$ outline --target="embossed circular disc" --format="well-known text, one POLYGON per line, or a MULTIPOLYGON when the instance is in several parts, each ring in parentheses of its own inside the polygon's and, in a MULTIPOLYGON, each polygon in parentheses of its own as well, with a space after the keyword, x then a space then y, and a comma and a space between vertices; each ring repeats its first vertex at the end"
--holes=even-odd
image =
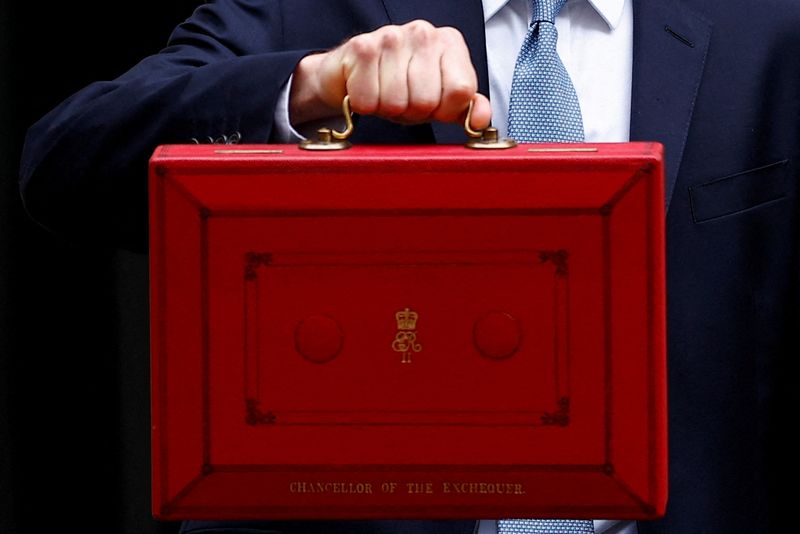
POLYGON ((474 343, 479 352, 486 357, 493 359, 502 359, 510 357, 518 350, 522 337, 522 331, 518 320, 513 316, 504 312, 491 312, 476 321, 473 332, 474 343))
POLYGON ((341 350, 343 343, 343 332, 338 322, 332 318, 321 315, 314 315, 304 319, 295 327, 295 346, 298 353, 307 360, 316 363, 326 363, 335 358, 341 350))

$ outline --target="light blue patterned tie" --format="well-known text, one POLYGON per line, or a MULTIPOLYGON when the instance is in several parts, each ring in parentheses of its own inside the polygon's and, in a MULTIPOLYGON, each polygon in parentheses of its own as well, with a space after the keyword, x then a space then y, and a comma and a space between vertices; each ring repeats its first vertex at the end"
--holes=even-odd
POLYGON ((531 23, 516 62, 510 95, 508 135, 520 142, 579 142, 585 139, 580 107, 574 86, 556 50, 557 31, 553 21, 567 0, 532 0, 532 16, 531 23))
MULTIPOLYGON (((532 20, 516 63, 512 85, 509 109, 509 136, 521 142, 577 142, 585 140, 580 108, 576 92, 567 72, 556 51, 557 31, 554 25, 555 18, 567 0, 533 0, 532 20)), ((592 520, 501 519, 497 523, 498 534, 594 534, 594 529, 592 520)))
POLYGON ((505 520, 498 520, 498 534, 594 534, 593 521, 575 520, 558 520, 516 519, 507 519, 505 520))

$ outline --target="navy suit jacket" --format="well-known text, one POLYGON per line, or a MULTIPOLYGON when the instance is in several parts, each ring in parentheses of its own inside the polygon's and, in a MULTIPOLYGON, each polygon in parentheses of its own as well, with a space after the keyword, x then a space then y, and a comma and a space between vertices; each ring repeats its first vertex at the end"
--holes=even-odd
MULTIPOLYGON (((795 0, 635 0, 631 140, 658 140, 666 147, 670 478, 668 513, 663 520, 639 524, 639 533, 769 532, 791 501, 779 489, 793 454, 782 435, 782 425, 796 418, 797 397, 789 378, 790 360, 800 354, 800 195, 800 4, 795 0)), ((266 142, 272 134, 272 115, 279 89, 303 54, 332 47, 350 35, 419 18, 460 29, 468 42, 482 92, 489 94, 481 1, 475 0, 222 0, 204 5, 172 34, 169 46, 114 81, 95 83, 67 100, 30 129, 23 155, 21 185, 27 209, 38 221, 64 235, 142 249, 146 248, 147 208, 146 185, 147 160, 157 144, 198 140, 221 141, 239 135, 243 142, 266 142)), ((361 117, 354 142, 430 143, 464 141, 459 125, 402 126, 371 117, 361 117)), ((388 522, 356 523, 270 523, 257 526, 287 532, 434 532, 471 533, 475 522, 388 522)), ((187 524, 186 528, 213 528, 213 524, 187 524)))

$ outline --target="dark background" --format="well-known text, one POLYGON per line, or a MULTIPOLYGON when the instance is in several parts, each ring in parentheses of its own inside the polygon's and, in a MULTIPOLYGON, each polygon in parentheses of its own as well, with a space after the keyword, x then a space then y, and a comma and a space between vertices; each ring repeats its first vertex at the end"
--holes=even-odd
POLYGON ((91 81, 115 78, 144 56, 163 48, 173 27, 189 16, 200 0, 148 0, 131 3, 90 0, 82 2, 17 2, 0 0, 0 534, 55 532, 72 526, 82 533, 174 533, 178 524, 153 521, 149 506, 149 379, 147 258, 143 255, 103 248, 103 244, 77 246, 50 234, 27 217, 19 197, 17 182, 19 158, 26 129, 56 104, 91 81))
MULTIPOLYGON (((27 128, 66 97, 92 81, 115 78, 145 56, 163 47, 173 27, 189 16, 201 0, 145 0, 133 3, 93 0, 78 2, 20 2, 0 0, 0 534, 22 534, 76 530, 83 534, 174 534, 178 524, 154 521, 150 514, 148 290, 147 256, 93 245, 75 245, 49 233, 26 216, 17 185, 19 157, 27 128)), ((773 506, 774 516, 792 516, 793 492, 787 491, 773 506)), ((784 401, 786 421, 796 419, 795 404, 784 401)), ((776 465, 789 454, 771 459, 776 465)))

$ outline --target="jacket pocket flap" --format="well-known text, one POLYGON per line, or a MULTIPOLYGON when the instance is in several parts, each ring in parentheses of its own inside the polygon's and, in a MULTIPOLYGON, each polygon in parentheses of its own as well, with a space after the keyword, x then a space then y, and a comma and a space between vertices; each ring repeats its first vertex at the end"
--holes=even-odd
POLYGON ((783 198, 786 194, 786 180, 789 168, 788 159, 757 168, 716 179, 712 181, 689 188, 692 216, 695 223, 699 223, 734 214, 783 198))

